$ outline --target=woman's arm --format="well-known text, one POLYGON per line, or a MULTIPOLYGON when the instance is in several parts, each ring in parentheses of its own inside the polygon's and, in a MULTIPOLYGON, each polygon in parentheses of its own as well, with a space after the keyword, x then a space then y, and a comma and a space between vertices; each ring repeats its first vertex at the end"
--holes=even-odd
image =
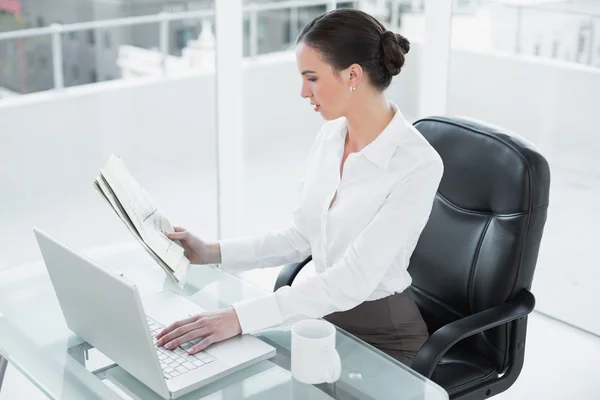
POLYGON ((205 242, 182 227, 174 227, 174 232, 164 232, 166 236, 172 240, 179 240, 184 249, 184 254, 192 264, 220 264, 222 269, 232 272, 240 272, 256 268, 262 268, 300 261, 304 259, 310 255, 310 244, 303 217, 302 204, 294 211, 292 224, 284 230, 272 232, 262 236, 250 238, 238 238, 209 243, 205 242))
POLYGON ((334 312, 348 310, 365 301, 378 285, 399 253, 405 251, 406 245, 416 233, 420 234, 430 215, 433 202, 443 171, 443 166, 440 160, 436 160, 423 166, 395 186, 371 222, 360 234, 337 263, 323 272, 291 286, 282 287, 274 293, 259 298, 237 303, 233 305, 244 333, 254 332, 281 323, 290 318, 300 316, 319 318, 334 312))

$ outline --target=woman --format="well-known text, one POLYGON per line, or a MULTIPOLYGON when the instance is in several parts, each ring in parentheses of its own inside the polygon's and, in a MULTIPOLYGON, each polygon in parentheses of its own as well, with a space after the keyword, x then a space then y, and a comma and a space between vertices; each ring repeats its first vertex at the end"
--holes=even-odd
POLYGON ((232 272, 281 265, 302 260, 312 253, 317 275, 259 298, 234 304, 231 308, 214 313, 195 316, 169 326, 158 337, 158 344, 170 348, 200 337, 205 338, 188 351, 193 354, 212 344, 242 333, 250 333, 276 325, 295 317, 325 318, 409 366, 428 334, 426 326, 408 290, 412 280, 406 268, 420 234, 428 219, 443 170, 441 158, 412 125, 404 119, 397 106, 385 99, 383 92, 402 68, 409 45, 408 40, 385 29, 377 20, 362 11, 342 8, 318 17, 304 28, 297 41, 296 55, 298 68, 303 80, 301 95, 327 120, 317 137, 310 154, 299 206, 293 214, 293 222, 287 229, 260 237, 226 240, 208 244, 181 228, 166 234, 173 240, 181 240, 190 261, 197 264, 220 264, 223 269, 232 272))

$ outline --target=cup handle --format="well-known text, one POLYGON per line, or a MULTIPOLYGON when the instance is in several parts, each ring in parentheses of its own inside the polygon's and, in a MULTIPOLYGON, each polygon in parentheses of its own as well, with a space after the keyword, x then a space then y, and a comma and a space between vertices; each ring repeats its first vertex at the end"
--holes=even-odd
POLYGON ((325 352, 329 361, 327 368, 325 382, 330 383, 336 382, 340 378, 341 374, 341 360, 338 352, 334 349, 327 349, 325 352))

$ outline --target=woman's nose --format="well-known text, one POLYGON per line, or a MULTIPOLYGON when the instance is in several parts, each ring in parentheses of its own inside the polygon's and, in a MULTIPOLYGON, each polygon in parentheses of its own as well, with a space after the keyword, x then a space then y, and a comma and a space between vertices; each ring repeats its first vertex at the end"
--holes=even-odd
POLYGON ((301 97, 304 98, 308 98, 312 96, 312 94, 308 88, 303 84, 301 88, 301 97))

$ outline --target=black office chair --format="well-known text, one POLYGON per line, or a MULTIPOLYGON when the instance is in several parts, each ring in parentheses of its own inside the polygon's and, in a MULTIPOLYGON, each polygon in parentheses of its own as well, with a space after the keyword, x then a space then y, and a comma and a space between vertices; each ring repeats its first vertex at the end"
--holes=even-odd
MULTIPOLYGON (((432 117, 415 122, 415 126, 439 153, 443 160, 445 169, 429 221, 422 234, 410 262, 409 271, 413 279, 411 291, 427 324, 431 336, 418 353, 412 364, 412 368, 445 388, 453 399, 483 399, 505 391, 515 382, 523 366, 527 319, 527 315, 534 309, 535 299, 530 291, 547 213, 550 177, 548 163, 535 147, 526 140, 502 129, 471 120, 458 118, 432 117)), ((301 268, 310 261, 310 257, 302 262, 285 266, 280 273, 274 289, 291 284, 301 268)))

